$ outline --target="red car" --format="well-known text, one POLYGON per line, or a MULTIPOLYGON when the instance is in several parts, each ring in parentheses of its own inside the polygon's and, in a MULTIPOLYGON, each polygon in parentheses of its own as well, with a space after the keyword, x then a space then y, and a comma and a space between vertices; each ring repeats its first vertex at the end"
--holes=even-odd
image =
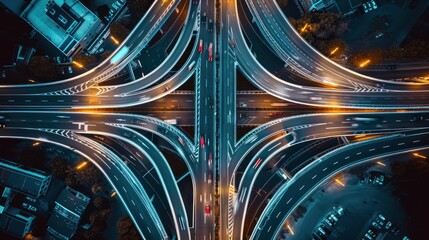
POLYGON ((201 54, 203 50, 203 41, 204 40, 200 39, 199 46, 199 50, 198 50, 201 54))
POLYGON ((210 43, 208 49, 209 52, 208 61, 212 61, 213 49, 212 51, 213 45, 214 44, 210 43))
POLYGON ((233 38, 231 41, 232 47, 235 47, 235 40, 233 38))
POLYGON ((260 157, 256 162, 253 167, 255 169, 259 166, 262 161, 262 160, 260 157))
POLYGON ((206 215, 210 215, 211 214, 210 203, 206 203, 205 210, 206 215))
POLYGON ((181 137, 179 137, 178 140, 184 147, 185 144, 181 137))
POLYGON ((204 148, 204 143, 205 145, 204 139, 203 135, 202 137, 201 135, 200 142, 201 148, 204 148))

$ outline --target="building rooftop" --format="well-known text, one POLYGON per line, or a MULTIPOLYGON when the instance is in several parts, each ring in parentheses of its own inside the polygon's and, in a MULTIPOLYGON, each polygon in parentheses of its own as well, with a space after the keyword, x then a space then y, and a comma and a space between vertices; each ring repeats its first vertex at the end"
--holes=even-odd
POLYGON ((79 221, 81 216, 84 212, 86 208, 90 201, 90 198, 75 190, 68 187, 62 191, 60 195, 56 200, 54 209, 48 222, 48 239, 70 239, 74 234, 78 226, 79 221))
POLYGON ((100 28, 101 22, 98 17, 77 0, 33 0, 22 13, 21 16, 24 19, 63 53, 67 56, 71 56, 80 44, 85 46, 91 42, 96 35, 97 31, 101 30, 100 28))
POLYGON ((49 183, 51 177, 46 173, 42 171, 35 169, 28 169, 21 165, 17 163, 11 162, 0 158, 0 185, 11 188, 19 192, 33 196, 38 197, 41 193, 41 189, 47 182, 49 183))
POLYGON ((0 215, 0 229, 14 236, 21 238, 23 238, 28 232, 33 220, 34 220, 35 216, 19 209, 13 207, 9 207, 4 213, 0 215))

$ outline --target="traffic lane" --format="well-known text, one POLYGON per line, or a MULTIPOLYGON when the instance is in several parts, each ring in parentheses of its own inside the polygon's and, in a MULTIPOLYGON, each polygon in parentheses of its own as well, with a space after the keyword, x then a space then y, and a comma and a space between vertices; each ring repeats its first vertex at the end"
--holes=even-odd
MULTIPOLYGON (((63 131, 61 136, 56 132, 51 132, 28 129, 17 129, 9 128, 7 129, 0 129, 0 137, 5 138, 19 138, 32 139, 51 143, 73 151, 89 160, 98 168, 115 190, 117 193, 140 233, 144 236, 156 237, 158 239, 163 239, 159 231, 154 231, 152 230, 161 228, 160 232, 165 231, 162 226, 160 226, 154 222, 151 214, 154 211, 148 209, 153 207, 148 198, 143 200, 144 195, 137 194, 134 190, 134 183, 130 183, 128 179, 124 173, 115 162, 114 158, 112 153, 105 148, 102 155, 99 146, 92 144, 87 146, 84 142, 79 142, 72 138, 71 135, 66 135, 63 131)), ((82 136, 80 140, 84 139, 82 136)))
POLYGON ((379 138, 346 146, 323 156, 299 173, 290 181, 273 198, 264 211, 263 215, 258 222, 257 227, 252 234, 252 240, 261 236, 274 238, 276 234, 290 213, 302 200, 302 199, 313 191, 317 185, 321 183, 329 177, 337 173, 341 170, 353 164, 359 163, 365 160, 370 160, 382 156, 392 155, 429 147, 429 133, 420 133, 407 135, 401 134, 387 138, 379 138), (273 231, 270 231, 273 226, 273 231))
POLYGON ((173 146, 179 153, 183 153, 182 157, 191 172, 192 179, 194 175, 193 163, 195 160, 192 155, 193 147, 192 143, 185 134, 174 127, 157 119, 138 115, 121 114, 85 113, 55 112, 16 112, 12 111, 10 112, 0 112, 0 119, 6 123, 6 127, 19 127, 24 128, 26 127, 51 128, 54 123, 55 127, 61 129, 68 129, 76 132, 85 133, 94 128, 101 127, 101 130, 110 127, 104 123, 123 125, 128 125, 131 127, 151 132, 163 138, 173 145, 173 146), (183 144, 180 141, 182 138, 183 144))
MULTIPOLYGON (((423 93, 416 92, 417 96, 413 97, 413 99, 409 99, 409 94, 397 92, 390 92, 390 95, 383 92, 372 93, 373 90, 360 85, 354 90, 357 92, 351 92, 336 90, 335 91, 319 88, 311 88, 290 84, 272 75, 263 68, 254 58, 246 44, 239 25, 238 24, 239 20, 235 18, 231 25, 237 43, 235 48, 238 56, 239 65, 246 77, 255 85, 271 94, 283 99, 307 105, 320 106, 360 108, 364 107, 393 108, 420 108, 427 104, 423 93)), ((237 7, 234 11, 237 12, 237 7)))
MULTIPOLYGON (((184 23, 183 28, 171 52, 167 57, 155 70, 131 83, 121 85, 109 92, 110 95, 130 94, 150 86, 159 81, 174 67, 187 48, 190 43, 193 36, 193 30, 194 26, 193 24, 196 20, 197 16, 196 12, 198 11, 198 5, 190 4, 188 7, 188 11, 184 23)), ((189 71, 187 67, 191 61, 196 59, 198 54, 196 52, 197 41, 198 37, 196 39, 193 46, 193 50, 190 55, 189 58, 180 71, 189 71)), ((165 87, 169 87, 171 89, 175 89, 174 85, 174 81, 166 81, 173 86, 168 86, 168 84, 161 85, 160 88, 165 89, 165 87)), ((200 32, 198 31, 197 37, 199 36, 200 32)))
MULTIPOLYGON (((342 83, 350 85, 350 81, 375 87, 380 86, 384 88, 402 90, 410 89, 410 85, 378 79, 360 74, 352 71, 334 62, 321 54, 302 39, 296 30, 294 30, 278 7, 274 2, 267 3, 264 1, 257 1, 259 8, 257 8, 263 16, 262 21, 266 22, 267 26, 271 27, 272 31, 278 38, 277 43, 281 44, 289 50, 293 52, 292 56, 296 58, 293 60, 299 62, 302 67, 309 62, 313 65, 318 66, 322 71, 317 68, 312 69, 307 67, 307 70, 313 71, 315 75, 317 71, 324 77, 337 80, 342 77, 342 83), (274 24, 270 23, 270 19, 274 20, 274 24), (285 44, 284 40, 288 41, 285 44), (283 22, 285 24, 278 24, 283 22)), ((427 89, 427 86, 421 84, 418 89, 427 89)), ((413 86, 414 89, 417 86, 413 86)), ((247 2, 252 2, 251 0, 247 2)))
MULTIPOLYGON (((151 163, 155 170, 160 181, 165 194, 172 214, 176 229, 176 231, 182 239, 190 238, 189 226, 183 201, 173 173, 166 159, 155 145, 145 137, 130 129, 122 127, 107 127, 102 130, 111 134, 106 134, 106 135, 118 138, 137 148, 151 163)), ((103 135, 106 133, 101 133, 99 134, 103 135)), ((91 131, 98 131, 95 129, 91 131)))
POLYGON ((244 223, 244 229, 243 233, 250 236, 256 220, 262 212, 268 201, 264 202, 270 197, 273 196, 280 186, 298 171, 314 160, 319 156, 324 155, 327 151, 331 151, 336 148, 343 146, 345 144, 339 143, 341 138, 332 138, 329 140, 315 141, 305 142, 291 146, 279 152, 265 164, 265 170, 259 172, 252 187, 252 191, 246 211, 247 216, 244 223), (285 176, 280 176, 279 171, 280 167, 284 169, 287 175, 285 176), (315 151, 311 149, 320 149, 320 151, 315 151))
POLYGON ((145 189, 148 196, 153 196, 152 203, 157 212, 166 212, 167 214, 159 215, 164 227, 169 230, 169 233, 176 232, 174 225, 174 220, 171 212, 172 210, 168 204, 168 200, 165 194, 159 178, 159 176, 152 174, 153 166, 148 160, 141 156, 144 154, 131 145, 114 138, 108 137, 103 137, 99 135, 88 136, 83 135, 101 144, 107 148, 122 159, 126 165, 140 181, 140 182, 145 189))

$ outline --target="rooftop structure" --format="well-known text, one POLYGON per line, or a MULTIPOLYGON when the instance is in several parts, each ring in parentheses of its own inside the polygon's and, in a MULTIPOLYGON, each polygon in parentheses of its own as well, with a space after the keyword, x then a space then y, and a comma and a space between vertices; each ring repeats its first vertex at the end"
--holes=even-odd
POLYGON ((48 188, 51 180, 51 176, 44 172, 36 169, 28 169, 21 165, 20 164, 0 159, 0 185, 5 187, 9 187, 18 192, 29 195, 36 198, 42 195, 46 194, 48 188))
POLYGON ((330 12, 337 12, 343 15, 348 15, 354 13, 358 7, 359 7, 363 4, 363 0, 308 0, 309 4, 309 11, 315 11, 326 10, 330 12))
POLYGON ((64 240, 70 239, 74 234, 78 226, 81 217, 90 201, 90 198, 75 190, 68 187, 63 190, 57 200, 56 200, 54 209, 48 222, 48 232, 47 239, 64 240))
POLYGON ((3 214, 0 214, 0 230, 4 231, 16 237, 21 238, 22 238, 28 233, 35 218, 35 216, 19 209, 13 207, 9 207, 3 214))
POLYGON ((33 0, 22 13, 21 17, 26 21, 65 55, 69 57, 75 55, 90 44, 94 40, 98 33, 102 30, 104 26, 98 17, 77 0, 33 0))

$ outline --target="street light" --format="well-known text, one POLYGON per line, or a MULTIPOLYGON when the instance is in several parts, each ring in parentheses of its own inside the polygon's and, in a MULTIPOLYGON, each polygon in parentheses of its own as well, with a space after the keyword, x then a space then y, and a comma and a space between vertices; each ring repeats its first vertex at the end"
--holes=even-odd
POLYGON ((36 146, 40 145, 40 142, 36 142, 32 144, 32 146, 36 146))
POLYGON ((117 45, 119 45, 119 41, 115 38, 116 37, 110 36, 111 40, 117 45))
POLYGON ((291 234, 292 235, 294 235, 294 231, 293 230, 289 224, 287 224, 287 228, 291 234))
POLYGON ((419 158, 426 159, 427 159, 427 157, 418 153, 413 153, 414 156, 419 158))
POLYGON ((87 165, 87 161, 85 161, 76 166, 76 169, 79 170, 86 166, 87 165))
POLYGON ((110 196, 113 197, 117 194, 116 191, 113 191, 110 196))
POLYGON ((345 187, 345 184, 337 178, 336 177, 335 182, 343 187, 345 187))
POLYGON ((379 165, 384 166, 386 166, 383 162, 377 161, 376 163, 379 165))
POLYGON ((369 59, 366 60, 360 63, 359 67, 362 68, 366 66, 370 63, 371 60, 369 59))
POLYGON ((330 56, 332 55, 339 50, 339 47, 337 47, 331 51, 330 56))
POLYGON ((308 25, 308 23, 306 23, 303 28, 302 27, 300 32, 302 33, 307 29, 308 25))
POLYGON ((74 61, 72 61, 73 64, 80 68, 83 68, 84 67, 81 63, 74 61))

